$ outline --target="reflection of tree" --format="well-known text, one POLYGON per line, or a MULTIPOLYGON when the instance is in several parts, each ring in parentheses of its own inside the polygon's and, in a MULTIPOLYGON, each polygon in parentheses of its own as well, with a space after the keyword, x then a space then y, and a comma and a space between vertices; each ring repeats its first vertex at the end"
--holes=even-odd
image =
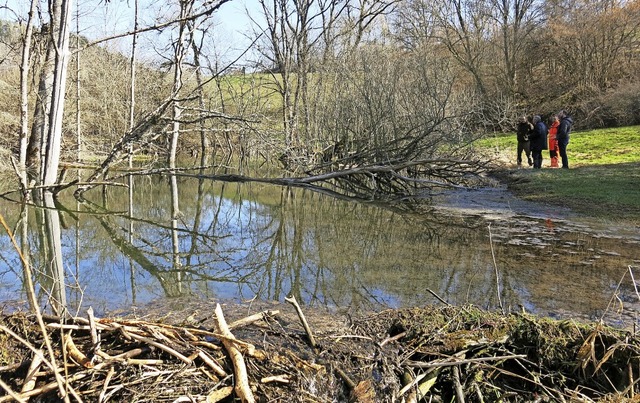
MULTIPOLYGON (((20 249, 22 257, 21 261, 22 265, 22 276, 23 280, 22 283, 27 294, 29 303, 32 304, 37 300, 33 293, 34 289, 28 284, 33 281, 30 280, 32 276, 31 269, 32 271, 31 253, 29 243, 28 228, 29 218, 27 206, 23 204, 21 211, 19 222, 18 221, 21 236, 20 245, 20 249)), ((36 306, 30 306, 31 311, 36 311, 36 306)))
MULTIPOLYGON (((364 281, 377 260, 381 259, 380 252, 396 230, 393 220, 402 221, 401 217, 386 210, 359 204, 342 203, 330 198, 321 197, 311 192, 287 188, 280 191, 280 201, 271 206, 256 206, 257 211, 252 213, 254 234, 253 252, 248 261, 249 266, 259 268, 263 276, 258 289, 253 290, 260 298, 280 300, 290 292, 299 300, 310 304, 324 306, 351 306, 369 308, 376 304, 384 304, 374 288, 364 281)), ((437 233, 424 226, 423 237, 437 237, 437 233)))
POLYGON ((175 175, 170 175, 171 193, 171 232, 172 254, 172 271, 175 275, 175 279, 178 290, 178 294, 182 294, 182 281, 180 249, 180 241, 178 233, 178 221, 180 212, 179 209, 179 201, 177 179, 175 175))
MULTIPOLYGON (((482 216, 453 214, 430 208, 414 209, 415 204, 398 202, 386 205, 346 202, 311 190, 254 183, 233 185, 204 178, 155 178, 141 177, 130 191, 110 188, 100 202, 108 200, 114 211, 86 200, 80 205, 81 211, 66 212, 65 216, 78 217, 85 215, 80 223, 80 242, 86 242, 81 249, 84 260, 96 255, 104 265, 80 268, 82 286, 92 281, 91 276, 109 276, 110 283, 90 283, 99 294, 101 287, 120 287, 127 268, 118 269, 118 255, 128 257, 136 269, 131 275, 132 294, 138 293, 139 302, 157 291, 167 297, 189 294, 228 298, 240 296, 268 300, 281 300, 291 292, 301 303, 319 306, 347 306, 359 309, 374 309, 385 305, 410 306, 436 302, 428 288, 455 305, 468 302, 495 308, 497 292, 486 219, 482 216), (181 206, 170 203, 177 196, 181 206)), ((564 306, 575 306, 584 300, 575 295, 583 288, 598 288, 598 298, 592 298, 584 306, 599 306, 608 291, 607 281, 612 277, 611 270, 597 265, 590 271, 580 262, 589 249, 598 249, 594 243, 582 246, 574 258, 559 245, 540 249, 534 246, 511 245, 508 241, 535 235, 537 223, 493 220, 492 229, 503 300, 506 306, 526 305, 552 307, 552 300, 563 300, 564 306), (563 277, 569 271, 575 278, 585 272, 584 281, 577 282, 563 277), (554 254, 565 254, 560 271, 554 254)), ((40 225, 33 243, 45 258, 36 258, 40 264, 50 260, 44 229, 44 209, 38 208, 40 225)), ((44 279, 47 289, 52 289, 50 275, 44 279)))
MULTIPOLYGON (((128 235, 127 240, 129 244, 133 244, 134 232, 134 222, 133 218, 134 200, 134 178, 131 174, 127 179, 128 189, 128 229, 127 233, 128 235)), ((135 304, 137 292, 136 294, 137 287, 135 279, 135 265, 133 259, 129 258, 129 262, 130 280, 132 303, 135 304)), ((129 167, 133 166, 132 165, 132 160, 130 156, 129 161, 129 167)))
POLYGON ((49 297, 49 302, 54 310, 61 315, 66 314, 67 304, 61 237, 60 212, 51 192, 44 192, 42 202, 42 207, 37 209, 36 214, 39 231, 41 259, 40 265, 41 267, 39 283, 44 291, 48 293, 49 297))
MULTIPOLYGON (((157 265, 148 258, 141 249, 137 248, 129 239, 122 235, 119 226, 113 222, 113 217, 105 214, 98 214, 93 216, 104 229, 115 246, 126 256, 138 265, 144 270, 157 278, 164 291, 166 296, 180 296, 179 290, 175 290, 176 283, 173 278, 168 278, 167 274, 173 271, 163 271, 159 269, 157 265)), ((85 200, 84 205, 90 209, 96 206, 90 206, 85 200)), ((133 281, 131 286, 134 287, 133 281)))
MULTIPOLYGON (((213 270, 207 272, 210 266, 216 267, 216 263, 226 263, 224 258, 211 261, 203 261, 202 257, 208 255, 216 256, 217 252, 214 247, 218 242, 218 238, 207 233, 199 233, 199 225, 193 225, 194 231, 180 227, 179 222, 182 216, 179 212, 177 203, 171 203, 171 223, 170 227, 154 220, 130 218, 120 213, 111 212, 84 199, 82 205, 99 223, 115 246, 142 269, 158 280, 166 296, 173 297, 183 295, 191 291, 189 285, 199 282, 236 283, 244 283, 243 276, 233 271, 213 270), (188 235, 192 244, 190 257, 188 266, 181 263, 181 253, 179 248, 180 234, 188 235), (118 221, 123 218, 138 224, 138 229, 136 233, 126 232, 128 236, 124 236, 125 230, 118 221), (197 255, 199 261, 191 260, 197 255)), ((171 199, 175 201, 179 194, 177 184, 171 184, 171 199)), ((200 205, 199 210, 200 217, 204 207, 200 205)))
POLYGON ((45 232, 44 236, 48 242, 48 248, 50 255, 46 261, 49 274, 52 280, 52 290, 51 295, 53 299, 51 302, 53 307, 61 314, 66 310, 67 305, 65 281, 61 237, 60 214, 55 205, 53 196, 50 192, 45 192, 45 232))

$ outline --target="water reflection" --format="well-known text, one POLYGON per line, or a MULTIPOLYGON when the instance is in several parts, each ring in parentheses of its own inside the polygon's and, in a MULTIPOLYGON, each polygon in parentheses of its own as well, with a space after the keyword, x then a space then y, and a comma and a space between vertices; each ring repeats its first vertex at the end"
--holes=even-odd
MULTIPOLYGON (((3 200, 0 210, 12 223, 36 274, 38 299, 42 305, 58 311, 66 307, 74 313, 92 306, 99 312, 130 309, 156 300, 179 297, 193 298, 282 300, 290 292, 307 305, 367 309, 423 305, 438 302, 433 293, 454 304, 471 303, 491 308, 497 307, 500 299, 507 309, 525 309, 543 314, 596 317, 604 313, 613 297, 624 304, 624 314, 631 315, 639 305, 631 280, 622 283, 617 295, 618 284, 631 265, 638 265, 638 234, 621 238, 567 221, 515 216, 496 216, 440 210, 398 213, 396 209, 343 201, 306 190, 255 184, 236 184, 172 175, 128 178, 129 189, 111 187, 85 194, 88 199, 79 202, 72 198, 48 199, 20 211, 20 205, 3 200)), ((8 305, 26 299, 21 261, 4 233, 0 253, 0 299, 8 305)), ((617 310, 609 308, 608 313, 614 317, 617 310)))

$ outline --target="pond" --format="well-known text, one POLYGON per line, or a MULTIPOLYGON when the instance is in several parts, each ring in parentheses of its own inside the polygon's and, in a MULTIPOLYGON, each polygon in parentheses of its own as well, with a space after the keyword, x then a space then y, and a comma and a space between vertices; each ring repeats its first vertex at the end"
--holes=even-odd
MULTIPOLYGON (((31 266, 37 286, 36 295, 44 308, 60 304, 74 314, 92 307, 98 315, 129 312, 169 301, 239 300, 281 301, 291 292, 304 306, 359 311, 439 304, 474 304, 484 308, 531 312, 561 318, 605 319, 613 324, 632 324, 640 307, 634 276, 639 277, 640 230, 636 227, 614 227, 604 222, 591 222, 558 209, 520 202, 500 188, 444 193, 428 201, 375 204, 344 200, 307 190, 250 182, 240 184, 193 177, 159 175, 130 177, 130 187, 100 187, 85 193, 86 200, 78 201, 66 190, 56 202, 24 206, 9 199, 0 200, 0 210, 31 266)), ((5 230, 0 235, 0 301, 8 311, 27 302, 22 261, 5 230)))

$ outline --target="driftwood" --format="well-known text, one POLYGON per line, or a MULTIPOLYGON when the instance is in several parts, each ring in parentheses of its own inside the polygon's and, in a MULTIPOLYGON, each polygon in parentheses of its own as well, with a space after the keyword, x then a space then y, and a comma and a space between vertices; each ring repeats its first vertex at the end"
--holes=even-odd
POLYGON ((222 341, 230 356, 234 366, 236 379, 235 380, 236 385, 235 388, 236 393, 242 402, 249 403, 255 402, 255 400, 249 384, 246 366, 242 355, 234 342, 235 338, 230 331, 225 319, 220 305, 217 303, 215 310, 216 323, 218 331, 225 337, 222 341))

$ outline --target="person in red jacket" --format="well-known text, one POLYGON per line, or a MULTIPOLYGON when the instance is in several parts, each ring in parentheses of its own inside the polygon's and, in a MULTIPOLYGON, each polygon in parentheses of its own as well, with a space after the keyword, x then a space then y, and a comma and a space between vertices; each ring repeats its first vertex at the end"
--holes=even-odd
POLYGON ((549 145, 550 163, 550 167, 555 168, 559 168, 559 162, 558 158, 559 154, 559 147, 558 142, 556 138, 557 130, 560 123, 558 116, 554 115, 549 118, 549 128, 548 137, 549 145))

